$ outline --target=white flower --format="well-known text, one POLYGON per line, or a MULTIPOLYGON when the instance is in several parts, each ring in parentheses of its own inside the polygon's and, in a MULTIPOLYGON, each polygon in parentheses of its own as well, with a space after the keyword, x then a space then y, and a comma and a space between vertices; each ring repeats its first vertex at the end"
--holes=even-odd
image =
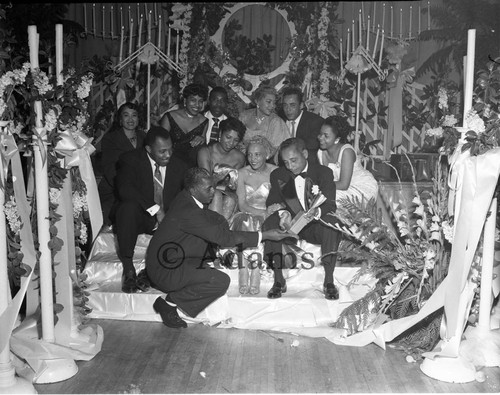
POLYGON ((443 110, 448 109, 448 96, 447 92, 445 88, 440 88, 438 92, 439 101, 438 103, 438 107, 443 110))
POLYGON ((49 80, 49 79, 46 73, 41 71, 39 71, 34 73, 33 78, 34 76, 34 83, 40 94, 42 95, 52 90, 52 85, 50 85, 49 80))
POLYGON ((316 195, 319 193, 319 186, 317 185, 313 185, 312 188, 312 192, 315 196, 316 195))
POLYGON ((443 233, 446 240, 451 243, 453 242, 453 227, 454 226, 450 225, 448 221, 443 221, 442 223, 443 233))
POLYGON ((83 221, 81 222, 79 239, 82 245, 87 243, 88 236, 87 227, 86 225, 83 221))
POLYGON ((429 129, 426 131, 426 135, 431 136, 437 137, 441 137, 443 134, 443 128, 441 127, 436 127, 438 128, 433 128, 429 129))
POLYGON ((61 194, 60 190, 56 188, 50 188, 49 191, 49 201, 53 204, 59 204, 59 202, 61 194))
POLYGON ((45 125, 48 131, 50 131, 56 128, 57 126, 57 116, 54 110, 55 109, 50 109, 45 115, 45 125))
POLYGON ((13 195, 11 196, 9 201, 4 204, 4 213, 9 225, 11 230, 14 234, 18 235, 22 227, 22 223, 20 219, 18 211, 16 202, 13 195))
POLYGON ((458 120, 456 119, 454 115, 447 115, 443 117, 442 126, 445 127, 451 127, 457 124, 458 120))
POLYGON ((88 205, 87 200, 85 195, 78 192, 74 192, 73 195, 73 214, 74 218, 78 218, 78 217, 82 211, 88 211, 88 205))
POLYGON ((474 109, 470 109, 472 110, 469 110, 465 118, 464 123, 464 127, 468 130, 472 130, 478 134, 480 134, 484 132, 486 128, 484 122, 474 109))

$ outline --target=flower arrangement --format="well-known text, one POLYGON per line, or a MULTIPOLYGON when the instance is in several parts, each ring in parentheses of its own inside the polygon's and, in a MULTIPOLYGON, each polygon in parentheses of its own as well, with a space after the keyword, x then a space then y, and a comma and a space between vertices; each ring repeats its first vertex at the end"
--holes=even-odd
POLYGON ((188 57, 189 47, 191 40, 190 25, 192 14, 192 5, 188 3, 175 3, 172 9, 172 14, 169 18, 173 23, 170 28, 182 31, 182 35, 181 40, 179 54, 179 61, 181 68, 185 71, 180 82, 180 91, 188 84, 188 57))

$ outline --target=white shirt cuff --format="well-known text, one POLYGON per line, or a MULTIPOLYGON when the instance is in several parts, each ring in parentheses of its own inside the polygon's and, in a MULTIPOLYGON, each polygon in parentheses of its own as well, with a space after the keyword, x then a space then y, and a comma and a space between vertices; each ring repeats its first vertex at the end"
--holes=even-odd
POLYGON ((154 205, 147 209, 147 212, 152 216, 156 215, 156 213, 160 210, 160 206, 157 204, 154 205))
POLYGON ((257 245, 259 245, 262 241, 262 232, 260 231, 258 231, 258 241, 257 245))
POLYGON ((317 213, 314 218, 315 220, 319 220, 321 216, 321 209, 319 206, 317 213))

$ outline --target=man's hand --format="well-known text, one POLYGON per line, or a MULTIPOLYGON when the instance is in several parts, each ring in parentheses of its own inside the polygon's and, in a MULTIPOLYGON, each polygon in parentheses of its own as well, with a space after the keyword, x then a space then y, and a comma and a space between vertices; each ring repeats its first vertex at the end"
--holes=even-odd
POLYGON ((279 225, 282 230, 286 231, 290 228, 292 219, 291 213, 288 211, 283 211, 279 213, 280 218, 279 225))
POLYGON ((156 218, 159 225, 160 224, 165 216, 165 212, 160 208, 156 214, 156 218))
POLYGON ((285 231, 277 229, 273 229, 271 230, 263 231, 262 234, 262 240, 268 240, 277 241, 282 240, 286 238, 293 238, 298 240, 299 236, 297 234, 293 233, 289 233, 285 231))
POLYGON ((315 220, 319 212, 319 208, 317 207, 308 212, 304 215, 304 219, 306 219, 308 223, 312 221, 314 218, 315 220))

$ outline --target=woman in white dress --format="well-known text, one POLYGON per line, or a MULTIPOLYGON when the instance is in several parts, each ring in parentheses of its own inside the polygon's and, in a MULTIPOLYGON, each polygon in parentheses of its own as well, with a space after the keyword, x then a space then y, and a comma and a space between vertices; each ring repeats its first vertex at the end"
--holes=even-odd
POLYGON ((356 198, 367 201, 371 199, 376 199, 378 191, 378 184, 371 172, 365 169, 359 160, 353 147, 347 143, 347 138, 352 128, 344 117, 338 116, 331 116, 325 120, 320 130, 318 137, 320 148, 317 153, 318 159, 320 164, 330 167, 333 171, 336 188, 336 200, 339 205, 343 199, 350 198, 356 198))
MULTIPOLYGON (((236 192, 238 197, 238 204, 239 212, 232 217, 230 224, 231 230, 252 231, 259 231, 264 221, 268 215, 279 207, 272 207, 266 210, 266 202, 270 188, 270 173, 278 167, 267 162, 273 149, 270 143, 265 137, 257 135, 246 142, 246 149, 248 165, 238 170, 238 179, 236 192)), ((253 295, 260 293, 260 267, 263 250, 262 246, 247 249, 243 251, 243 262, 239 262, 239 290, 241 294, 249 293, 253 295)))

